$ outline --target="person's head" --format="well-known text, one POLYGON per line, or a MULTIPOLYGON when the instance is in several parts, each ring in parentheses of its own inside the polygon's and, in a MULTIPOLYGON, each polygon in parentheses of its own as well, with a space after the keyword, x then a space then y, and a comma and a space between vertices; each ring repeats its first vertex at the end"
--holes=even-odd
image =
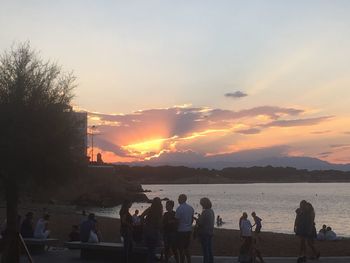
POLYGON ((245 219, 249 218, 248 217, 247 213, 245 212, 243 212, 242 217, 245 219))
POLYGON ((326 229, 328 227, 324 224, 322 227, 322 229, 326 229))
POLYGON ((178 198, 179 205, 180 204, 182 204, 186 202, 187 200, 187 196, 184 194, 180 194, 178 198))
POLYGON ((78 225, 72 225, 72 231, 77 232, 79 229, 78 225))
POLYGON ((138 215, 139 214, 139 210, 135 210, 135 215, 138 215))
POLYGON ((329 225, 326 229, 326 231, 331 231, 332 229, 329 225))
POLYGON ((50 219, 50 215, 49 214, 45 214, 43 217, 44 220, 48 221, 50 219))
POLYGON ((302 200, 300 203, 300 208, 304 209, 307 205, 307 204, 306 200, 302 200))
POLYGON ((203 209, 208 209, 212 208, 212 204, 210 200, 208 198, 204 197, 205 198, 201 198, 200 201, 200 205, 201 205, 203 209))
POLYGON ((34 215, 33 212, 28 212, 26 215, 26 219, 31 220, 32 220, 34 215))
POLYGON ((169 199, 166 203, 166 210, 169 212, 173 210, 174 206, 174 201, 170 200, 169 199))
POLYGON ((123 215, 129 213, 129 209, 131 208, 132 204, 133 203, 129 200, 124 200, 122 204, 122 206, 119 213, 121 214, 119 215, 123 215))
POLYGON ((253 216, 251 217, 256 217, 256 213, 254 212, 253 211, 251 215, 253 216))
POLYGON ((94 213, 90 213, 88 216, 88 220, 96 221, 95 220, 95 214, 94 213))

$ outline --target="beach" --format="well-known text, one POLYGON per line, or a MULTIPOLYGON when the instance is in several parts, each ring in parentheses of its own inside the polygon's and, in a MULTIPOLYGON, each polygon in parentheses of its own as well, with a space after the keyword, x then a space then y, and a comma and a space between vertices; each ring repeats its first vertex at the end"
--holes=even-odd
MULTIPOLYGON (((295 235, 266 232, 262 231, 261 236, 260 249, 263 256, 270 257, 296 257, 298 254, 299 240, 295 235)), ((63 246, 63 244, 68 238, 72 225, 79 225, 84 216, 78 213, 73 209, 67 209, 61 208, 56 211, 52 208, 47 209, 51 215, 50 223, 51 237, 59 239, 59 246, 63 246)), ((214 256, 237 256, 240 244, 239 231, 235 230, 221 229, 215 229, 213 242, 214 256)), ((336 256, 350 256, 350 238, 337 241, 315 241, 315 245, 321 252, 321 256, 325 257, 336 256)), ((99 226, 102 233, 103 241, 108 242, 120 242, 119 226, 120 222, 119 219, 102 217, 97 217, 99 226)), ((193 255, 201 255, 201 249, 198 240, 193 240, 191 247, 193 255)), ((37 206, 35 213, 35 219, 42 214, 42 209, 37 206)), ((5 215, 5 208, 0 208, 0 218, 2 222, 5 215)), ((21 208, 20 214, 23 215, 30 210, 21 208)))

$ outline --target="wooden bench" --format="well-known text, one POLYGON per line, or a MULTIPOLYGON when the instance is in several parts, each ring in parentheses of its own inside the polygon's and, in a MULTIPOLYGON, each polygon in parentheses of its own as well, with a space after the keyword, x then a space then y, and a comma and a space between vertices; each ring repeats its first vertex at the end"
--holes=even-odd
MULTIPOLYGON (((113 243, 105 242, 95 243, 91 243, 76 241, 71 242, 64 242, 64 246, 70 249, 80 249, 80 257, 83 259, 96 259, 113 260, 122 259, 123 255, 123 243, 113 243)), ((147 262, 147 247, 143 246, 135 246, 133 249, 133 255, 132 262, 147 262)), ((162 259, 162 254, 163 248, 159 246, 156 250, 156 253, 161 255, 162 259)))
POLYGON ((30 252, 35 253, 41 253, 45 251, 45 247, 56 246, 59 241, 58 239, 50 238, 46 239, 30 238, 25 238, 23 239, 30 252))

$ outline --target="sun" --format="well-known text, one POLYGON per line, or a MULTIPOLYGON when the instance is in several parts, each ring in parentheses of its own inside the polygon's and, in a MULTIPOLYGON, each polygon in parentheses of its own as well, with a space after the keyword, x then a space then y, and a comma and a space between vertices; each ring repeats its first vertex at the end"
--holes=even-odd
POLYGON ((152 152, 158 152, 162 150, 162 147, 164 143, 167 139, 161 138, 159 139, 155 139, 144 141, 139 143, 131 144, 123 146, 124 149, 130 152, 137 152, 141 154, 144 154, 152 152))

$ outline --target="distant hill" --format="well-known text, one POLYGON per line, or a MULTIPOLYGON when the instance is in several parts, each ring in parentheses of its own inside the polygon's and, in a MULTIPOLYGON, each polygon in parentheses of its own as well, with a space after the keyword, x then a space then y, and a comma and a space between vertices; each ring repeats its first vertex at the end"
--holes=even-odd
MULTIPOLYGON (((297 169, 318 170, 329 170, 350 171, 350 164, 336 164, 327 162, 316 158, 309 157, 271 156, 262 150, 253 154, 249 151, 238 153, 217 155, 213 156, 205 156, 189 151, 181 153, 166 153, 157 158, 142 162, 124 163, 124 164, 136 166, 143 166, 147 165, 152 166, 162 166, 166 165, 177 166, 184 166, 194 168, 198 168, 221 169, 231 167, 250 167, 259 166, 263 167, 269 165, 275 167, 292 167, 297 169)), ((115 164, 121 164, 120 162, 115 164)))
POLYGON ((216 184, 239 183, 284 183, 307 182, 350 182, 350 172, 339 171, 335 170, 317 170, 311 171, 304 169, 298 169, 290 167, 277 167, 267 166, 263 167, 237 168, 212 169, 204 168, 193 168, 182 166, 137 166, 115 165, 115 173, 127 180, 143 184, 216 184))

